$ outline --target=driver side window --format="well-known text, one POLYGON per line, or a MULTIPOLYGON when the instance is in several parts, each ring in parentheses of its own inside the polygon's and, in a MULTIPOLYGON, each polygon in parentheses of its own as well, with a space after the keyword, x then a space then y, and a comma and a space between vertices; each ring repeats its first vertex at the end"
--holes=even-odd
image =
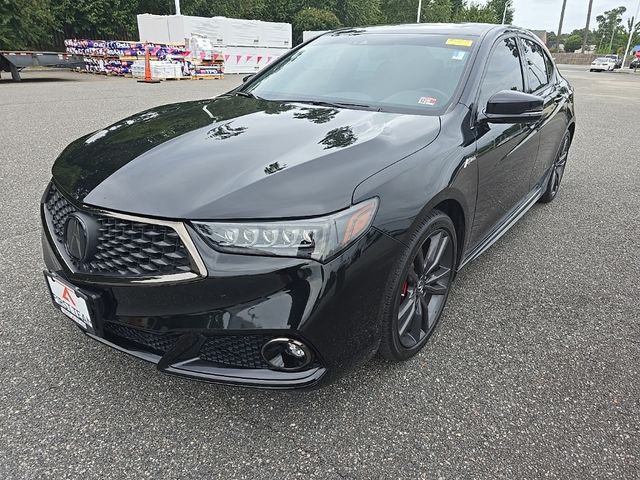
POLYGON ((478 110, 483 112, 486 108, 488 100, 496 93, 503 90, 511 90, 524 91, 524 84, 519 51, 515 36, 499 39, 490 55, 480 89, 480 93, 478 103, 478 110))

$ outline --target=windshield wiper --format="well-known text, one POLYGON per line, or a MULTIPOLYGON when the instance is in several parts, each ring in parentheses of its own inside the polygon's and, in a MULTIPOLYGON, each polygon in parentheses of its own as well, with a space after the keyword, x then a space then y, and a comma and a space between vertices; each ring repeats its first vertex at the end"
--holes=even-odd
POLYGON ((237 91, 235 94, 238 96, 242 96, 244 97, 251 98, 255 99, 262 100, 262 98, 257 96, 250 92, 241 91, 237 91))
POLYGON ((301 99, 285 100, 278 99, 274 100, 282 103, 299 103, 338 108, 345 108, 362 109, 376 111, 380 111, 379 107, 374 107, 370 105, 353 103, 347 102, 331 101, 309 100, 299 100, 301 99))

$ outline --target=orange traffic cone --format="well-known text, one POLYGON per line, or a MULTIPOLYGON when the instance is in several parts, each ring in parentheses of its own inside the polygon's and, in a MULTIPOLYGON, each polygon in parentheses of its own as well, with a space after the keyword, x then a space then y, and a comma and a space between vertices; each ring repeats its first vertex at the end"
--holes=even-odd
POLYGON ((145 44, 145 78, 142 80, 138 80, 139 83, 160 83, 160 80, 153 80, 151 75, 150 56, 148 46, 148 44, 145 44))

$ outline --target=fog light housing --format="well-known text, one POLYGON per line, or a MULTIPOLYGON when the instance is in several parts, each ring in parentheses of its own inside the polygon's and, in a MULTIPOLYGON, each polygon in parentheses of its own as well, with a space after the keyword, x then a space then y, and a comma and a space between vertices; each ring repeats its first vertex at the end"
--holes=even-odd
POLYGON ((261 352, 264 359, 271 369, 283 371, 297 371, 302 370, 310 364, 312 360, 312 354, 309 348, 300 341, 287 338, 275 338, 264 344, 261 352))

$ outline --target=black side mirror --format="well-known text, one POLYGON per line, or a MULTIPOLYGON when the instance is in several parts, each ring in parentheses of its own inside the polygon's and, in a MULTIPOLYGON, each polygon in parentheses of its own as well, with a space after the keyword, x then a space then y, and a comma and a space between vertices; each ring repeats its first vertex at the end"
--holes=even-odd
POLYGON ((254 76, 254 74, 250 74, 242 78, 243 83, 247 82, 248 80, 254 76))
POLYGON ((505 90, 497 93, 492 96, 487 103, 485 111, 481 118, 490 123, 532 123, 541 119, 543 110, 543 99, 535 95, 511 90, 505 90))

